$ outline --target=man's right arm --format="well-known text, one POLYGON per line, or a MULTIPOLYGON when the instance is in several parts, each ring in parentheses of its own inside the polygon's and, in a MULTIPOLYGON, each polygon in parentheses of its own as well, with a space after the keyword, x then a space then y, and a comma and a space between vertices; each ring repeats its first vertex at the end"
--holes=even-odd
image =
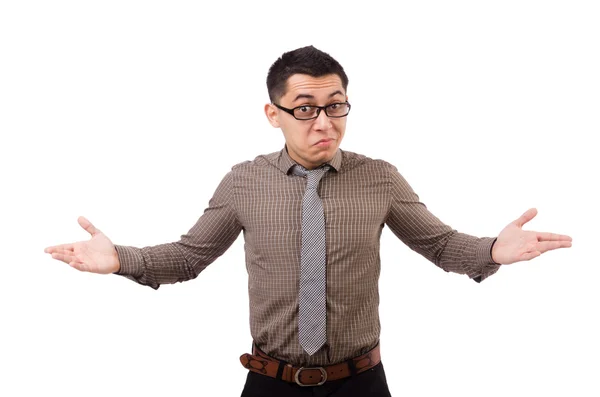
POLYGON ((203 215, 199 219, 193 227, 176 242, 141 248, 127 246, 115 245, 121 267, 115 274, 121 275, 139 283, 156 289, 162 284, 181 282, 195 278, 204 269, 227 250, 237 238, 242 229, 236 213, 233 185, 233 172, 229 172, 220 183, 203 215))

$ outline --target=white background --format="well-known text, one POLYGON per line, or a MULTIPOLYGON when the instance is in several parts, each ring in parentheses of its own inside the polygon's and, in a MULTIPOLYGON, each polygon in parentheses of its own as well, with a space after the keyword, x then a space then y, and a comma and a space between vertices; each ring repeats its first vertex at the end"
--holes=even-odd
POLYGON ((393 396, 600 396, 597 231, 599 222, 597 141, 600 130, 600 15, 595 1, 405 1, 393 7, 381 2, 204 2, 116 1, 5 1, 0 4, 0 173, 1 177, 0 396, 171 396, 240 395, 247 374, 237 359, 250 348, 247 289, 242 237, 194 281, 153 290, 120 277, 80 273, 42 252, 46 246, 90 238, 75 220, 83 214, 116 243, 141 247, 177 240, 198 220, 221 178, 234 164, 283 148, 282 132, 269 126, 262 110, 268 99, 265 82, 268 67, 283 52, 311 44, 337 58, 350 78, 348 95, 353 106, 342 148, 386 160, 397 166, 432 212, 461 232, 492 237, 531 206, 540 214, 524 228, 572 235, 573 248, 549 253, 532 261, 506 266, 480 285, 460 275, 446 273, 407 248, 386 229, 382 238, 381 312, 383 361, 393 396))

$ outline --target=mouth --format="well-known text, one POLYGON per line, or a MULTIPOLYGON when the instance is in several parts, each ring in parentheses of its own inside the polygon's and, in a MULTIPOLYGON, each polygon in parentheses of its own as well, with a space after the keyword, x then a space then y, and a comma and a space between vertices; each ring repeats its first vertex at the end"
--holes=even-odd
POLYGON ((313 145, 318 146, 327 146, 333 142, 335 140, 332 138, 326 138, 320 140, 313 145))

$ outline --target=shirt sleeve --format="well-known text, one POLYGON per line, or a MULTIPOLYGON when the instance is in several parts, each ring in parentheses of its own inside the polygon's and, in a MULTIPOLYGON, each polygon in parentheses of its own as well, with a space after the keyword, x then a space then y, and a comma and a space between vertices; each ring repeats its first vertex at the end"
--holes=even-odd
POLYGON ((140 284, 149 286, 156 289, 162 284, 181 282, 195 278, 204 269, 227 250, 237 238, 242 229, 237 219, 234 203, 233 176, 231 171, 224 178, 219 185, 204 212, 187 234, 182 235, 180 241, 141 248, 126 246, 116 245, 120 266, 120 270, 116 274, 126 277, 140 284))
POLYGON ((494 262, 491 255, 491 250, 496 238, 486 237, 481 238, 458 232, 442 222, 428 210, 407 182, 401 175, 396 168, 390 165, 389 183, 391 201, 386 223, 393 233, 410 248, 423 256, 445 271, 467 275, 476 282, 480 282, 497 272, 501 265, 494 262))

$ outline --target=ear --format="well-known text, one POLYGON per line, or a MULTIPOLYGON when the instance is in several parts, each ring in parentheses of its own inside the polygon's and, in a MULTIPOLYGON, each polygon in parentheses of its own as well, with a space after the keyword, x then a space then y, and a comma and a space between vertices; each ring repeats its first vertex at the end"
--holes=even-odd
POLYGON ((273 105, 269 103, 264 106, 264 109, 266 117, 268 118, 269 122, 273 127, 278 128, 280 127, 278 119, 278 113, 277 108, 273 105))

